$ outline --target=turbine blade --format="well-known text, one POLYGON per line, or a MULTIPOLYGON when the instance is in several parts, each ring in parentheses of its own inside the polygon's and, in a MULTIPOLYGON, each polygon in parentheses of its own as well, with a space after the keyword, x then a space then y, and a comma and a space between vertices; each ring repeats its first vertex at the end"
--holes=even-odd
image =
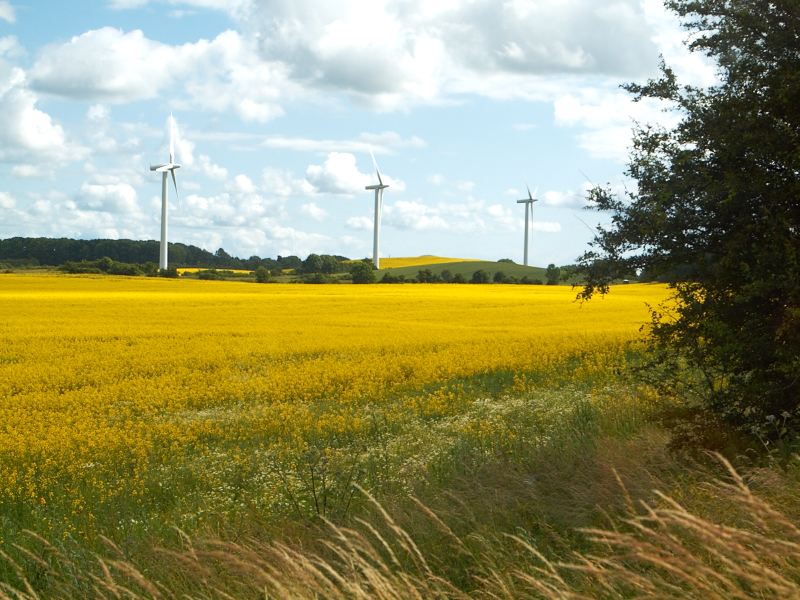
POLYGON ((597 230, 584 221, 583 219, 573 213, 573 216, 581 222, 593 235, 597 235, 597 230))
POLYGON ((531 193, 530 188, 528 184, 526 184, 526 188, 528 192, 528 194, 529 200, 533 200, 533 196, 531 193))
POLYGON ((178 200, 179 207, 179 211, 182 212, 182 205, 180 197, 177 186, 175 171, 174 169, 170 170, 170 171, 172 178, 176 195, 176 199, 178 200))
POLYGON ((175 122, 173 116, 171 112, 169 119, 169 162, 172 163, 174 162, 174 128, 175 122))
POLYGON ((373 163, 377 176, 379 183, 382 187, 384 185, 382 179, 378 165, 373 152, 371 148, 369 150, 373 163))

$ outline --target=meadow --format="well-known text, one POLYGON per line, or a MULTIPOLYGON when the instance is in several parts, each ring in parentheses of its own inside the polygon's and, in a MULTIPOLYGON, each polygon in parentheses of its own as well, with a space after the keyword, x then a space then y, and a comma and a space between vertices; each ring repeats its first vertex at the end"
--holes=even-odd
MULTIPOLYGON (((620 285, 604 298, 584 305, 574 301, 576 291, 568 286, 424 285, 327 286, 8 273, 0 277, 0 548, 8 558, 0 567, 0 580, 18 591, 29 585, 58 597, 120 595, 109 575, 101 591, 96 586, 97 555, 112 549, 164 584, 153 594, 145 575, 135 575, 143 597, 224 597, 208 590, 242 588, 233 597, 266 597, 256 590, 270 588, 275 597, 335 595, 329 581, 315 580, 320 559, 311 559, 304 574, 291 571, 308 558, 268 541, 294 537, 313 550, 319 527, 335 527, 325 552, 386 557, 409 549, 406 535, 375 501, 412 515, 403 526, 421 533, 451 583, 436 592, 426 574, 419 594, 457 597, 455 590, 475 590, 478 559, 506 546, 503 530, 527 543, 563 549, 576 527, 598 525, 603 510, 626 509, 631 497, 620 493, 617 478, 632 461, 647 470, 667 460, 665 435, 650 423, 656 395, 627 374, 651 305, 667 297, 662 285, 620 285), (183 548, 196 537, 234 544, 223 555, 263 571, 265 556, 304 588, 281 594, 274 580, 243 579, 241 567, 230 576, 195 577, 208 566, 193 553, 193 575, 179 575, 188 557, 175 561, 153 553, 153 547, 183 548), (442 533, 438 510, 483 531, 484 549, 443 546, 442 533), (376 550, 343 525, 381 521, 372 528, 394 538, 376 550), (597 436, 635 441, 606 445, 598 452, 597 436), (426 500, 437 512, 405 503, 412 495, 426 500), (611 453, 614 466, 598 461, 598 453, 611 453)), ((654 481, 650 475, 631 484, 633 497, 648 496, 654 481)), ((483 576, 499 566, 499 558, 480 567, 483 576)), ((346 593, 342 597, 376 597, 371 593, 346 593)), ((139 571, 123 568, 123 579, 139 571)), ((220 562, 219 546, 209 560, 220 562)))

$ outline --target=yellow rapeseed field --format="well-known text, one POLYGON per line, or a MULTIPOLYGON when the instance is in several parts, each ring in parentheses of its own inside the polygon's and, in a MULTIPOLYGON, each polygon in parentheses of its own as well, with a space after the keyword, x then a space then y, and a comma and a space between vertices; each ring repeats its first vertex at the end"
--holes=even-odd
POLYGON ((621 346, 636 337, 647 316, 645 302, 655 303, 666 294, 661 286, 618 286, 608 297, 583 305, 574 302, 575 292, 570 287, 478 285, 341 285, 257 284, 164 279, 4 274, 0 276, 0 538, 21 527, 67 536, 112 528, 124 533, 156 521, 184 527, 221 518, 235 510, 289 513, 313 506, 320 513, 317 485, 344 503, 331 480, 368 482, 390 462, 399 486, 416 457, 417 434, 444 419, 479 433, 481 423, 457 423, 476 399, 461 391, 470 378, 513 372, 515 385, 564 363, 571 357, 584 357, 574 369, 597 369, 618 357, 621 346))
POLYGON ((380 263, 382 269, 409 267, 439 264, 469 262, 475 259, 452 258, 442 257, 431 255, 421 255, 423 256, 411 257, 381 258, 380 263))
MULTIPOLYGON (((182 275, 186 273, 196 273, 202 271, 208 270, 207 268, 185 267, 176 269, 179 275, 182 275)), ((253 270, 231 269, 219 269, 222 270, 227 271, 238 274, 244 275, 253 273, 253 270)))

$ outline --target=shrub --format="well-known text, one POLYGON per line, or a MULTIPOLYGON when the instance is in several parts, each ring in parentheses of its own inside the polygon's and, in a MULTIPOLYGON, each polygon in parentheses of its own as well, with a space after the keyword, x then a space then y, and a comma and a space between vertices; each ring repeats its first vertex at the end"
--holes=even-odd
POLYGON ((363 284, 374 283, 376 279, 375 271, 371 263, 363 261, 358 261, 351 266, 350 271, 352 278, 354 284, 363 284))
POLYGON ((254 272, 255 278, 256 283, 266 283, 270 281, 271 275, 268 269, 260 265, 254 272))
POLYGON ((478 284, 482 284, 490 282, 490 275, 487 271, 479 270, 474 272, 471 279, 471 283, 478 284))

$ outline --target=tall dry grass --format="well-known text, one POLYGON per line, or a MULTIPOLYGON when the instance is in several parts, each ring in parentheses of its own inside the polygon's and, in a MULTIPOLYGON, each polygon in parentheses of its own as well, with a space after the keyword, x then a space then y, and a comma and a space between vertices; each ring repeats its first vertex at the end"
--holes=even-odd
POLYGON ((430 538, 420 542, 373 498, 371 517, 355 519, 348 527, 328 522, 322 524, 314 544, 259 539, 194 541, 184 536, 182 548, 158 551, 160 574, 148 576, 111 543, 106 557, 97 557, 94 572, 78 572, 67 557, 43 539, 33 536, 24 558, 39 566, 37 582, 22 575, 31 569, 17 565, 18 581, 0 584, 0 599, 29 600, 47 597, 121 599, 299 598, 322 599, 491 598, 495 599, 548 598, 570 599, 626 597, 720 599, 739 598, 800 598, 800 531, 791 506, 782 511, 752 489, 751 483, 773 471, 755 471, 746 478, 724 458, 716 456, 726 475, 703 484, 708 509, 691 509, 674 497, 656 492, 649 502, 635 502, 620 477, 618 490, 627 509, 606 527, 583 530, 590 546, 571 551, 560 558, 546 557, 530 536, 516 533, 486 535, 479 522, 468 532, 457 533, 444 517, 415 500, 416 529, 427 528, 426 538, 438 537, 438 550, 433 554, 430 538), (462 563, 466 578, 452 577, 453 562, 462 563))

